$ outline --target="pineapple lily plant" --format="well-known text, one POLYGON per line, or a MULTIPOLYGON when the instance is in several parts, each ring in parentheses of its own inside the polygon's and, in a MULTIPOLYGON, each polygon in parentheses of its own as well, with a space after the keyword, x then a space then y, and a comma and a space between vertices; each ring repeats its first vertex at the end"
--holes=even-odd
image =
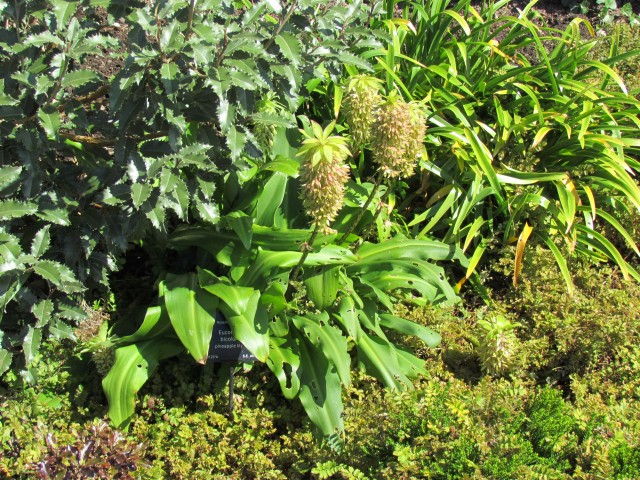
MULTIPOLYGON (((250 199, 245 198, 226 212, 220 227, 188 224, 176 230, 170 238, 170 247, 187 257, 196 249, 191 268, 181 272, 166 272, 159 281, 158 302, 149 308, 137 333, 116 340, 115 364, 102 383, 110 403, 110 416, 117 426, 126 426, 135 412, 135 396, 160 360, 186 352, 198 363, 205 364, 217 310, 225 315, 236 338, 274 373, 286 398, 300 400, 319 436, 334 446, 341 444, 342 389, 350 384, 350 373, 354 360, 389 388, 407 388, 415 376, 423 372, 423 361, 407 350, 395 346, 387 335, 390 330, 419 337, 429 346, 436 347, 441 339, 435 331, 394 315, 396 303, 420 304, 458 301, 443 265, 455 260, 466 268, 466 258, 456 249, 437 241, 412 240, 399 236, 378 244, 366 240, 358 234, 331 230, 331 223, 341 209, 341 218, 353 218, 361 207, 343 204, 343 195, 355 187, 349 176, 347 138, 332 134, 335 126, 312 123, 304 133, 296 160, 279 158, 256 169, 255 175, 240 184, 244 192, 255 192, 250 199), (305 212, 291 207, 301 196, 305 212)), ((230 174, 227 187, 239 180, 230 174)))

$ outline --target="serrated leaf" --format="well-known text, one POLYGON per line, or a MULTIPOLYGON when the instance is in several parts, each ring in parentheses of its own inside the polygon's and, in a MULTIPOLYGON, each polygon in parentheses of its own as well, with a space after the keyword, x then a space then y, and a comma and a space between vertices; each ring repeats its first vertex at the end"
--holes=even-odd
POLYGON ((226 142, 229 149, 232 160, 236 160, 240 158, 244 150, 245 140, 245 134, 240 132, 232 125, 229 130, 226 136, 226 142))
POLYGON ((297 38, 291 34, 285 33, 281 33, 275 37, 275 42, 279 47, 284 57, 291 61, 294 66, 297 67, 300 61, 300 45, 297 38))
POLYGON ((160 193, 163 194, 169 192, 173 190, 176 184, 179 177, 175 174, 169 169, 163 169, 161 173, 160 184, 160 193))
POLYGON ((57 134, 61 124, 60 118, 60 114, 57 109, 49 106, 50 107, 46 107, 46 111, 42 108, 38 110, 38 117, 40 124, 48 135, 53 137, 57 136, 57 134))
POLYGON ((41 219, 58 225, 69 226, 70 224, 69 216, 69 212, 65 210, 61 209, 43 209, 36 212, 36 216, 41 219))
POLYGON ((57 307, 57 316, 68 320, 75 321, 82 321, 87 318, 87 314, 80 306, 69 303, 62 301, 64 302, 58 302, 57 307))
POLYGON ((4 349, 0 349, 0 377, 10 368, 12 360, 12 356, 10 352, 4 349))
POLYGON ((165 213, 164 209, 160 206, 156 206, 147 212, 145 212, 146 217, 149 219, 154 227, 155 228, 162 231, 164 228, 165 217, 165 213))
POLYGON ((47 299, 45 299, 33 305, 32 312, 38 320, 35 327, 41 327, 49 323, 52 314, 54 310, 54 305, 52 301, 47 299))
POLYGON ((42 330, 29 325, 28 331, 23 340, 22 346, 26 364, 27 366, 31 364, 35 358, 38 352, 40 345, 42 337, 42 330))
POLYGON ((197 201, 195 203, 197 211, 201 219, 211 224, 217 224, 220 218, 219 211, 216 205, 208 202, 197 201))
POLYGON ((86 84, 87 83, 100 79, 100 76, 96 72, 89 70, 76 70, 68 73, 64 76, 61 83, 63 88, 75 88, 86 84))
POLYGON ((73 293, 82 291, 83 287, 81 283, 77 281, 70 269, 64 265, 50 260, 40 260, 33 264, 34 271, 43 278, 49 281, 66 293, 73 293))
POLYGON ((141 204, 145 202, 149 197, 153 188, 149 185, 137 183, 131 186, 131 196, 134 207, 139 211, 141 204))
POLYGON ((31 255, 37 258, 43 255, 49 248, 51 239, 49 231, 50 229, 50 225, 47 225, 37 232, 33 240, 31 247, 31 255))
POLYGON ((13 200, 7 200, 0 202, 0 220, 9 220, 14 218, 18 218, 33 214, 37 211, 37 206, 32 203, 25 203, 13 200))
POLYGON ((18 167, 4 167, 0 168, 0 189, 4 188, 10 185, 18 179, 22 171, 22 167, 20 166, 18 167))
POLYGON ((23 42, 23 47, 34 46, 39 47, 44 45, 53 44, 57 46, 60 46, 64 44, 63 40, 49 32, 46 31, 39 34, 35 35, 28 36, 23 42))
POLYGON ((67 25, 67 23, 78 7, 78 2, 69 2, 62 0, 57 1, 53 2, 54 6, 54 11, 57 23, 57 29, 60 30, 67 25))
POLYGON ((175 63, 164 63, 160 69, 161 77, 166 93, 170 95, 176 92, 178 88, 178 84, 175 80, 179 70, 175 63))
POLYGON ((343 64, 352 65, 356 66, 365 71, 373 72, 374 70, 371 64, 362 58, 348 53, 343 53, 338 56, 338 60, 343 64))

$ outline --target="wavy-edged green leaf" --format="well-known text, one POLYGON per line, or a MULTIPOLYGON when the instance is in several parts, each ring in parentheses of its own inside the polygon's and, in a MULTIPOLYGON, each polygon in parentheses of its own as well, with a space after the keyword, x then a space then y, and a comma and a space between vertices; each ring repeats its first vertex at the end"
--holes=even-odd
POLYGON ((331 363, 324 354, 322 349, 314 345, 300 334, 297 338, 299 342, 300 367, 298 371, 300 378, 300 385, 299 398, 308 416, 323 438, 336 447, 340 444, 340 435, 344 428, 342 418, 343 405, 342 400, 342 389, 339 375, 331 363))
POLYGON ((298 395, 300 388, 300 375, 297 373, 300 366, 300 357, 296 343, 292 340, 288 338, 271 337, 269 341, 270 343, 270 352, 266 362, 271 371, 275 374, 279 381, 284 397, 290 400, 293 399, 298 395))
POLYGON ((115 362, 108 374, 101 382, 109 403, 109 416, 117 428, 126 428, 135 412, 135 402, 136 394, 148 379, 161 360, 175 356, 184 351, 183 345, 177 339, 167 339, 159 338, 116 348, 115 353, 115 362))
POLYGON ((226 284, 218 281, 214 275, 205 270, 200 270, 200 276, 202 288, 222 301, 218 307, 222 311, 230 325, 235 338, 239 341, 254 355, 262 362, 266 361, 269 353, 268 318, 266 308, 260 301, 260 291, 247 287, 226 284))
POLYGON ((256 224, 268 227, 273 227, 275 222, 275 216, 278 209, 282 203, 286 190, 288 178, 285 174, 276 172, 265 182, 263 190, 258 199, 256 206, 256 224))
POLYGON ((348 347, 347 338, 343 336, 341 330, 330 324, 328 313, 323 312, 319 314, 314 314, 308 313, 303 316, 293 316, 292 321, 297 328, 306 335, 307 339, 316 347, 322 350, 323 354, 334 366, 343 385, 347 388, 350 384, 350 376, 351 358, 348 351, 348 347))
POLYGON ((193 273, 179 275, 168 274, 163 284, 165 306, 172 325, 181 342, 196 361, 201 364, 206 363, 218 306, 217 298, 200 288, 197 275, 193 273))
POLYGON ((149 340, 156 337, 164 335, 172 331, 172 324, 165 308, 161 306, 152 306, 147 309, 142 323, 136 331, 130 335, 121 337, 116 340, 117 344, 131 343, 143 340, 149 340))
POLYGON ((365 367, 367 373, 377 378, 383 382, 386 387, 393 389, 403 389, 411 385, 409 378, 405 375, 398 362, 397 353, 396 349, 386 338, 382 338, 378 336, 371 336, 363 330, 357 343, 358 359, 365 367))
POLYGON ((388 314, 379 314, 380 325, 386 328, 392 329, 403 334, 416 336, 422 340, 426 345, 432 348, 436 348, 441 343, 441 335, 427 327, 394 315, 388 314))
POLYGON ((437 241, 423 240, 394 239, 381 243, 375 244, 367 242, 358 250, 357 255, 359 259, 357 264, 371 263, 398 259, 417 260, 452 260, 461 258, 461 252, 454 246, 437 241))
POLYGON ((251 248, 251 244, 253 233, 252 226, 254 221, 253 217, 247 215, 242 212, 232 212, 225 217, 226 222, 236 234, 242 243, 242 244, 247 250, 251 248))
POLYGON ((308 297, 314 304, 315 308, 322 310, 329 308, 336 300, 338 292, 341 287, 340 278, 340 272, 341 268, 338 264, 337 266, 321 267, 305 275, 304 282, 306 288, 308 297))

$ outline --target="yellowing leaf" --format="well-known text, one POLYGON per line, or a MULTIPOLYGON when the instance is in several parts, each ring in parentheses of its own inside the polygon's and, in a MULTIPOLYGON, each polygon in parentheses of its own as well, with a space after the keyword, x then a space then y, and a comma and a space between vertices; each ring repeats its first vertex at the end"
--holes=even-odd
POLYGON ((526 223, 518 239, 516 250, 515 263, 514 267, 513 284, 515 288, 517 285, 522 265, 523 255, 524 249, 533 229, 528 223, 526 223))

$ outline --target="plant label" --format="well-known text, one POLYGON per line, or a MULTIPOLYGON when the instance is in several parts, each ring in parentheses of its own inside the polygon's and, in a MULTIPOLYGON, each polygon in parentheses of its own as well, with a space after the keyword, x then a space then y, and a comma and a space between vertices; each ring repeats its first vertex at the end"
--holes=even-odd
POLYGON ((217 312, 211 341, 208 356, 208 361, 213 363, 230 362, 253 362, 258 360, 252 353, 247 350, 245 346, 234 337, 232 330, 227 320, 221 312, 217 312))

